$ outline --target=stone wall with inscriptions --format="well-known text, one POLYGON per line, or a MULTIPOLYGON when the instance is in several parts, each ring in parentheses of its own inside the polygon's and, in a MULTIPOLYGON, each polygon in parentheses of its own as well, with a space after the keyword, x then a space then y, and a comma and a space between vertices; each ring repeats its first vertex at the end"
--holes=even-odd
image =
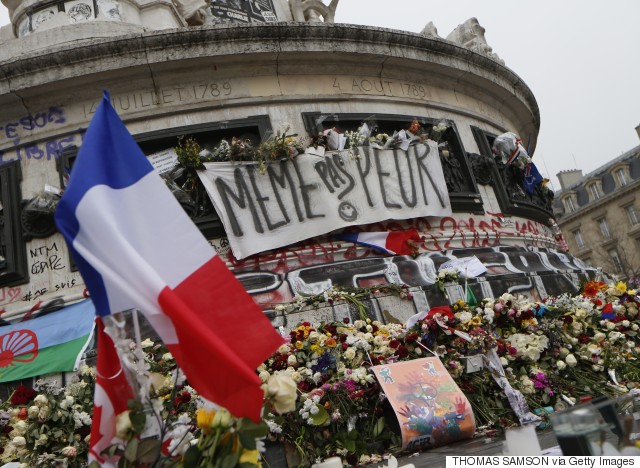
MULTIPOLYGON (((295 26, 240 26, 228 27, 203 27, 196 38, 193 31, 177 31, 165 34, 147 33, 102 40, 79 39, 76 44, 43 53, 33 49, 11 63, 1 61, 0 96, 0 162, 19 160, 22 168, 22 199, 29 200, 48 185, 61 186, 57 162, 64 149, 81 145, 85 130, 104 89, 110 89, 113 106, 134 135, 267 115, 274 131, 286 129, 306 136, 302 114, 306 112, 399 115, 453 121, 465 152, 479 152, 470 126, 498 134, 507 131, 532 135, 533 147, 539 123, 538 108, 530 91, 513 72, 484 57, 468 52, 461 58, 459 49, 436 39, 378 29, 331 25, 295 26)), ((491 186, 478 186, 484 214, 455 213, 448 218, 431 218, 402 222, 402 227, 416 227, 425 238, 422 256, 463 248, 495 249, 504 245, 543 250, 556 244, 548 227, 519 217, 504 218, 491 186)), ((344 269, 349 261, 366 260, 385 268, 397 261, 351 246, 337 245, 330 239, 321 239, 253 256, 239 263, 230 255, 224 237, 210 240, 231 267, 242 278, 262 275, 279 287, 252 293, 267 311, 275 302, 291 300, 303 278, 330 276, 327 269, 332 263, 344 269), (312 263, 306 251, 314 250, 312 263)), ((0 319, 11 321, 37 310, 54 299, 73 300, 84 296, 84 283, 74 268, 60 234, 27 242, 30 282, 0 290, 0 319)), ((401 260, 407 268, 420 269, 421 258, 401 260)), ((390 221, 367 229, 392 229, 401 225, 390 221)), ((347 276, 365 265, 361 262, 349 263, 347 276)))

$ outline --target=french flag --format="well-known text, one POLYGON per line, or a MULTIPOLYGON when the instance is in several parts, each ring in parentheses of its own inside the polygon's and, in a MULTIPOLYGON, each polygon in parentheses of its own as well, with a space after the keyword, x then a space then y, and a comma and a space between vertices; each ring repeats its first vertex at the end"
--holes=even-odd
POLYGON ((205 398, 225 407, 236 416, 259 420, 264 395, 255 369, 284 341, 186 214, 135 142, 111 105, 109 96, 106 92, 87 130, 65 191, 55 213, 56 224, 65 238, 92 298, 99 316, 135 309, 142 312, 171 352, 192 386, 205 398))
POLYGON ((352 242, 374 248, 391 255, 409 255, 415 252, 415 247, 411 244, 414 242, 419 243, 423 241, 415 228, 403 231, 377 232, 365 232, 343 233, 334 236, 341 240, 352 242))

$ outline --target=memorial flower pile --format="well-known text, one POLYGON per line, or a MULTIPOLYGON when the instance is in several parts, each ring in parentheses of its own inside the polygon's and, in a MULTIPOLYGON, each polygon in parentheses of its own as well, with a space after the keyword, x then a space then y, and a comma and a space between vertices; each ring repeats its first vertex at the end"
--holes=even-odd
POLYGON ((457 269, 453 269, 441 268, 436 277, 436 283, 441 292, 445 293, 445 285, 448 283, 458 283, 460 279, 460 273, 457 269))
MULTIPOLYGON (((225 409, 209 406, 187 383, 164 346, 145 339, 141 344, 127 343, 142 387, 148 388, 147 397, 131 402, 129 411, 118 419, 118 432, 124 441, 107 449, 122 456, 131 467, 153 463, 164 466, 259 466, 265 438, 283 443, 302 467, 336 455, 352 466, 380 461, 385 454, 398 452, 402 442, 389 416, 389 406, 371 367, 437 355, 470 402, 479 428, 506 427, 518 424, 522 415, 511 407, 504 383, 524 397, 531 411, 544 419, 547 414, 599 396, 615 397, 640 387, 640 349, 638 345, 640 297, 623 283, 586 282, 580 295, 563 295, 540 301, 509 293, 470 304, 461 301, 422 312, 408 329, 404 324, 378 322, 368 317, 367 297, 382 294, 410 298, 410 289, 397 284, 363 289, 334 287, 318 295, 301 297, 278 308, 288 312, 342 300, 354 308, 356 318, 316 323, 302 322, 289 331, 284 344, 258 369, 266 397, 262 423, 232 417, 225 409)), ((74 381, 63 387, 38 382, 36 390, 21 386, 0 408, 0 462, 19 461, 30 466, 50 466, 58 462, 71 466, 86 466, 96 370, 85 366, 74 381)))
POLYGON ((373 365, 392 362, 412 355, 420 355, 423 351, 415 340, 407 339, 401 324, 384 324, 373 320, 342 321, 313 325, 305 321, 289 333, 289 342, 281 346, 271 358, 258 369, 264 382, 276 375, 289 374, 296 383, 300 396, 294 412, 283 415, 274 410, 265 418, 273 438, 285 441, 295 448, 301 466, 307 466, 329 456, 340 456, 353 465, 363 462, 364 457, 371 462, 371 454, 379 452, 393 441, 398 444, 397 437, 386 427, 380 388, 374 376, 367 370, 373 365))
POLYGON ((366 319, 336 323, 302 323, 291 331, 289 344, 284 345, 260 369, 261 378, 265 379, 274 374, 289 373, 297 383, 300 394, 297 410, 283 417, 273 413, 267 418, 273 438, 284 441, 297 451, 303 467, 325 457, 338 456, 354 465, 399 447, 398 435, 382 417, 385 397, 369 371, 370 366, 414 359, 436 353, 470 401, 479 427, 506 427, 518 424, 519 416, 511 407, 506 395, 487 366, 488 355, 495 353, 511 387, 522 394, 534 413, 544 415, 599 396, 615 397, 640 386, 640 349, 637 341, 639 296, 622 284, 585 283, 583 294, 573 296, 565 295, 540 302, 508 293, 494 299, 487 298, 472 306, 460 300, 451 306, 435 307, 408 329, 397 324, 384 324, 366 319), (484 369, 468 373, 469 359, 478 356, 484 363, 484 369))
POLYGON ((60 463, 70 467, 79 466, 86 466, 89 436, 91 428, 95 370, 85 366, 79 372, 77 379, 62 388, 54 382, 36 381, 36 389, 20 385, 7 401, 0 404, 0 462, 4 463, 18 460, 30 466, 53 466, 60 463))

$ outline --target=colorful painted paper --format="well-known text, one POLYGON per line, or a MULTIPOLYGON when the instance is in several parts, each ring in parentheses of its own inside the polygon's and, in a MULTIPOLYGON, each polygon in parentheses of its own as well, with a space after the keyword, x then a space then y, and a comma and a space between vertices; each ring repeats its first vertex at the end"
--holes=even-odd
POLYGON ((416 450, 438 446, 473 437, 475 430, 475 419, 469 402, 437 356, 371 367, 394 411, 400 427, 403 449, 416 450))

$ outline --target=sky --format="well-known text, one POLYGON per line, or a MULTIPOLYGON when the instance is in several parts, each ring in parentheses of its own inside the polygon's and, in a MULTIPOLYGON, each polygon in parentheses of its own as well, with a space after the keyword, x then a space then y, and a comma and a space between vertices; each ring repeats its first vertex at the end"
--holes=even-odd
MULTIPOLYGON (((640 144, 635 128, 640 122, 640 0, 615 0, 608 2, 589 0, 450 0, 436 2, 431 0, 341 0, 337 8, 336 23, 363 24, 419 33, 429 21, 433 22, 440 36, 444 38, 458 25, 475 16, 486 30, 485 37, 495 53, 505 61, 507 66, 523 79, 532 91, 540 107, 541 124, 537 147, 533 159, 541 173, 550 179, 554 190, 560 190, 555 174, 563 170, 580 169, 586 174, 640 144)), ((9 24, 8 11, 0 4, 0 25, 9 24)))

